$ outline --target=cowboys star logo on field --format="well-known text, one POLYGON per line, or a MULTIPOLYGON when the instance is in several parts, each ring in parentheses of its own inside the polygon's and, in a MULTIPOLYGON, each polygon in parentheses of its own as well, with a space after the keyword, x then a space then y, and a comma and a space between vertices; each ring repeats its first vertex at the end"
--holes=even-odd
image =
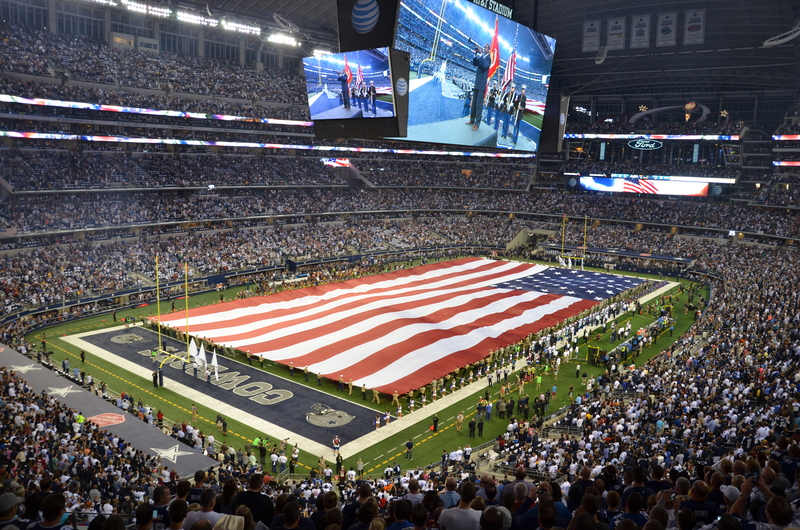
POLYGON ((340 410, 335 410, 324 404, 318 403, 311 407, 311 412, 306 413, 306 420, 313 425, 323 427, 339 427, 347 424, 356 417, 340 410))

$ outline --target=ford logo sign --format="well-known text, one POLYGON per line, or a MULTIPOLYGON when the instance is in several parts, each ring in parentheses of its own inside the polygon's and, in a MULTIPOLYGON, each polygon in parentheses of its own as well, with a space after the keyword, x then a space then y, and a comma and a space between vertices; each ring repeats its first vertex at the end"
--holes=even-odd
POLYGON ((663 146, 663 142, 655 140, 635 139, 637 140, 631 140, 628 142, 628 146, 635 149, 644 150, 655 150, 659 149, 663 146))

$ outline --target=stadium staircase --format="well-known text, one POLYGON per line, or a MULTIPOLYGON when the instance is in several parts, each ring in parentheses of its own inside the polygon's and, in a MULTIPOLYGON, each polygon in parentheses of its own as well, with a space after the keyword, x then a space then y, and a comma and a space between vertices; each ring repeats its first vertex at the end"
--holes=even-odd
POLYGON ((127 270, 126 272, 127 276, 138 281, 142 283, 143 286, 151 287, 155 286, 155 281, 151 278, 145 275, 135 271, 127 270))
POLYGON ((355 184, 356 186, 360 183, 364 187, 368 189, 375 189, 377 186, 366 177, 356 166, 351 164, 348 168, 340 168, 347 170, 346 174, 348 182, 355 184))

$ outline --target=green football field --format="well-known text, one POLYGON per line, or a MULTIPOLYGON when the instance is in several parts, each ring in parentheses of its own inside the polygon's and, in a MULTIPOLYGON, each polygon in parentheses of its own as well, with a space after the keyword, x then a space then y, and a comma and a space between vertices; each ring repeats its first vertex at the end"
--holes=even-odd
MULTIPOLYGON (((505 431, 507 424, 495 417, 485 425, 483 437, 469 439, 466 425, 475 413, 475 405, 486 389, 483 382, 466 387, 474 390, 467 397, 438 413, 440 420, 438 433, 430 432, 432 416, 420 408, 411 414, 418 420, 412 426, 354 455, 343 454, 345 467, 355 467, 357 459, 361 457, 368 474, 380 474, 388 464, 398 462, 403 466, 423 466, 440 461, 442 452, 470 443, 473 447, 492 440, 505 431), (404 460, 405 443, 410 438, 415 441, 413 465, 404 460), (455 416, 462 411, 467 418, 460 434, 455 429, 455 416)), ((192 402, 167 388, 153 389, 150 381, 126 372, 107 360, 87 352, 83 368, 99 382, 105 382, 109 389, 117 393, 124 391, 144 401, 156 411, 160 409, 169 420, 190 422, 192 402)), ((81 366, 79 358, 80 350, 60 338, 68 335, 115 326, 111 313, 49 327, 26 337, 38 346, 44 332, 56 363, 69 356, 72 366, 81 366)), ((582 371, 595 375, 602 373, 601 367, 591 367, 585 361, 587 346, 592 345, 611 350, 610 331, 584 345, 581 336, 579 358, 571 363, 563 364, 556 382, 551 375, 543 375, 542 389, 558 386, 557 397, 550 402, 549 414, 569 403, 568 388, 573 384, 577 394, 581 380, 575 378, 574 364, 580 362, 582 371)), ((674 295, 673 317, 677 320, 672 338, 668 331, 652 346, 644 349, 636 364, 641 364, 658 352, 664 350, 692 324, 695 315, 684 311, 687 294, 677 294, 677 287, 670 292, 674 295)), ((270 433, 261 433, 229 416, 227 441, 238 448, 258 436, 270 433)), ((322 389, 339 397, 370 406, 377 412, 383 412, 392 396, 382 396, 382 407, 364 401, 356 387, 350 397, 336 391, 337 382, 325 380, 322 389)), ((219 438, 215 424, 216 411, 198 404, 199 417, 195 426, 207 433, 212 432, 219 438)), ((616 320, 620 325, 632 319, 632 333, 655 320, 645 304, 641 315, 623 314, 616 320)), ((136 318, 157 315, 156 305, 117 312, 117 320, 130 315, 136 318)), ((221 294, 212 292, 193 296, 188 300, 190 308, 216 303, 221 294)), ((299 473, 316 466, 318 456, 306 453, 301 451, 299 473)), ((285 367, 266 361, 263 369, 283 377, 289 377, 289 371, 285 367)), ((305 384, 302 371, 297 370, 294 377, 295 383, 317 386, 315 377, 305 384)), ((225 300, 232 300, 244 285, 224 291, 225 300)), ((525 394, 539 395, 533 382, 525 386, 525 394)), ((500 387, 496 383, 491 397, 498 397, 500 387)), ((184 309, 184 300, 177 300, 176 310, 184 309)), ((707 299, 708 291, 704 288, 700 293, 707 299)), ((238 362, 247 362, 242 356, 238 362)))

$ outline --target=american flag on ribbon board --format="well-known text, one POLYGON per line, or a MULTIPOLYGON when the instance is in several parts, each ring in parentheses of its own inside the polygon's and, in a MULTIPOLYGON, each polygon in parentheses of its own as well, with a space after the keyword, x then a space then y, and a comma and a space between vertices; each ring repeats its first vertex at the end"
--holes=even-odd
POLYGON ((657 186, 652 181, 644 179, 639 179, 625 178, 623 185, 623 192, 635 193, 658 194, 659 192, 657 186))
MULTIPOLYGON (((284 364, 304 368, 335 380, 342 374, 345 380, 353 379, 354 385, 401 393, 421 387, 457 368, 484 358, 490 350, 513 343, 546 327, 554 325, 638 284, 641 280, 600 273, 577 271, 534 264, 473 258, 421 266, 337 283, 288 291, 265 297, 256 297, 189 310, 188 333, 284 364)), ((163 323, 182 331, 186 330, 186 315, 180 311, 162 317, 163 323)))

